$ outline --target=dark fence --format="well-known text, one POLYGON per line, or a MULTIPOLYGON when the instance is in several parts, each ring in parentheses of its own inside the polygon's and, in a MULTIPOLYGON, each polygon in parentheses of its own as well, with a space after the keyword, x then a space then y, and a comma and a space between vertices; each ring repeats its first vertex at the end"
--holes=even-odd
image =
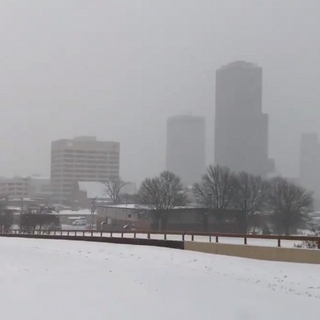
POLYGON ((175 249, 184 249, 184 242, 180 241, 165 240, 149 239, 133 238, 109 237, 92 235, 88 236, 84 235, 80 235, 79 230, 76 236, 75 234, 72 235, 65 235, 64 233, 60 234, 52 234, 42 233, 42 231, 35 231, 31 233, 22 233, 15 231, 5 233, 0 233, 0 237, 30 238, 39 239, 69 240, 81 241, 98 242, 103 243, 124 244, 133 245, 154 246, 175 249))
POLYGON ((294 236, 272 235, 258 235, 244 234, 222 233, 196 232, 166 231, 166 232, 138 230, 107 231, 87 230, 71 230, 43 231, 37 230, 26 232, 18 230, 11 230, 0 234, 0 236, 17 237, 42 238, 70 240, 90 241, 116 243, 161 246, 171 248, 183 248, 183 242, 187 240, 190 241, 200 241, 195 238, 198 237, 204 237, 203 242, 213 242, 218 243, 225 238, 239 238, 244 245, 248 244, 248 239, 256 239, 275 240, 275 244, 279 247, 281 247, 281 241, 309 241, 316 242, 319 249, 320 249, 320 236, 294 236), (153 234, 161 237, 161 239, 152 239, 153 234), (176 239, 172 240, 168 240, 168 236, 175 236, 176 239), (141 234, 145 236, 145 238, 141 238, 141 234))

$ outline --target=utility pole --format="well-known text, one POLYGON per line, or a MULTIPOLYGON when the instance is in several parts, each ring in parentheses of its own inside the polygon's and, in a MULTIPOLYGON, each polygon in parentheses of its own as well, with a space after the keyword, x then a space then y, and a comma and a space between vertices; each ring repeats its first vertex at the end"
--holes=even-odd
POLYGON ((96 209, 96 198, 94 198, 91 202, 91 231, 93 231, 94 227, 94 216, 96 209))

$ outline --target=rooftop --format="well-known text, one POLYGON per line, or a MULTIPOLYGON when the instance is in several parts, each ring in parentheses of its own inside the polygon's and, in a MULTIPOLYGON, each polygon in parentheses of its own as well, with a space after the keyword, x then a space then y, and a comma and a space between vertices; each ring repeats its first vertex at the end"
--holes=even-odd
POLYGON ((69 210, 62 210, 56 215, 63 216, 87 216, 92 214, 90 209, 82 209, 77 211, 69 210))
POLYGON ((258 66, 259 65, 250 62, 242 61, 239 60, 239 61, 232 62, 226 65, 224 65, 220 68, 224 69, 239 68, 247 68, 245 69, 252 68, 257 68, 258 66))
MULTIPOLYGON (((146 205, 134 204, 119 204, 115 205, 112 204, 108 205, 103 205, 99 207, 109 208, 132 209, 138 209, 136 210, 142 209, 147 210, 151 210, 153 209, 149 207, 151 206, 146 205)), ((172 209, 195 209, 200 207, 190 205, 192 206, 188 206, 176 207, 172 209)))

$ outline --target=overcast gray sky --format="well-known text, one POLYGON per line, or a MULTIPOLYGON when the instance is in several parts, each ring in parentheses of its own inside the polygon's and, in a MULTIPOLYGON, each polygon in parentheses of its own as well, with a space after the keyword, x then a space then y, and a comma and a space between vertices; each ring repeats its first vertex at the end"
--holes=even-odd
POLYGON ((36 173, 50 175, 50 141, 62 138, 72 138, 77 135, 93 135, 102 140, 121 141, 121 174, 124 179, 138 181, 147 176, 155 175, 164 168, 166 118, 175 114, 188 113, 207 116, 207 128, 208 164, 213 160, 213 142, 215 71, 223 64, 236 60, 245 60, 257 63, 264 68, 263 110, 270 115, 269 154, 276 159, 277 168, 285 175, 298 176, 300 133, 306 131, 320 132, 320 0, 282 0, 113 0, 0 0, 0 71, 1 134, 0 147, 0 174, 8 176, 15 174, 28 175, 36 173))

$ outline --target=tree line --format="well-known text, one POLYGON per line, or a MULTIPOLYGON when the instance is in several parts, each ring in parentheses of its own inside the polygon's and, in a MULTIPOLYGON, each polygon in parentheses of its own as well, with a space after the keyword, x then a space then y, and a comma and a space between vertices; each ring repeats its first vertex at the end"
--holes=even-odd
POLYGON ((268 179, 264 179, 260 176, 250 174, 246 172, 235 173, 226 167, 216 166, 210 165, 202 176, 201 181, 193 186, 191 191, 184 188, 180 178, 176 175, 168 171, 163 171, 160 175, 153 178, 148 178, 143 181, 138 192, 137 199, 138 203, 148 205, 151 209, 162 210, 167 210, 186 205, 193 201, 197 206, 213 209, 218 209, 222 214, 224 210, 232 209, 239 210, 244 216, 245 224, 247 232, 251 223, 256 216, 268 215, 273 226, 273 233, 288 235, 298 227, 304 225, 308 220, 308 213, 313 210, 314 195, 301 186, 287 179, 280 176, 268 179))
POLYGON ((37 229, 41 230, 46 231, 52 228, 59 226, 60 223, 59 218, 54 212, 53 208, 44 206, 29 207, 29 208, 23 211, 14 219, 14 214, 15 210, 11 209, 7 206, 6 201, 0 201, 0 229, 4 232, 8 232, 14 223, 18 225, 20 230, 24 232, 31 232, 37 229))

